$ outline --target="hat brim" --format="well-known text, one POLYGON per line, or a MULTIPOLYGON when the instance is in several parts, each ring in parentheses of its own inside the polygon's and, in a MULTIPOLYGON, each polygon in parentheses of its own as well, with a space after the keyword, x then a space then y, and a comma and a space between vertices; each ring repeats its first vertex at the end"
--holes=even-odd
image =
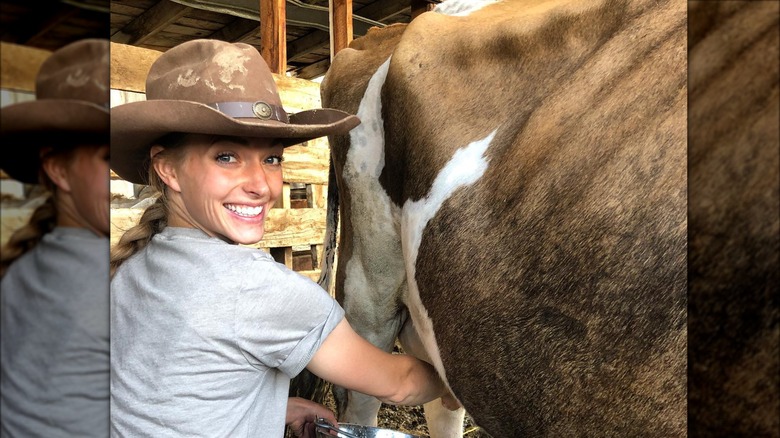
POLYGON ((320 137, 335 134, 344 134, 359 124, 360 120, 355 116, 339 110, 331 109, 317 109, 304 111, 290 115, 289 123, 255 118, 234 118, 226 115, 207 105, 197 102, 163 99, 134 102, 120 105, 111 109, 111 167, 122 179, 139 184, 147 184, 147 168, 150 148, 155 141, 167 134, 176 132, 198 134, 270 138, 279 139, 286 147, 320 137))
POLYGON ((44 99, 9 105, 0 109, 0 136, 2 140, 5 157, 2 168, 9 176, 18 181, 31 184, 39 184, 40 158, 41 147, 67 148, 83 144, 108 144, 110 118, 108 109, 95 104, 79 100, 44 99))

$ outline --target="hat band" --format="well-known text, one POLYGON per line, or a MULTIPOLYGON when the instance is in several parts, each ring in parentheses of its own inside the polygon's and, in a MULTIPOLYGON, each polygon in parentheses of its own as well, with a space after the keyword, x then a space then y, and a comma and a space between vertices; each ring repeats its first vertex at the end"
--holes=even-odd
POLYGON ((230 117, 237 118, 258 118, 264 120, 274 120, 285 123, 289 123, 289 118, 285 110, 279 106, 260 101, 253 102, 223 102, 208 104, 207 105, 230 117))

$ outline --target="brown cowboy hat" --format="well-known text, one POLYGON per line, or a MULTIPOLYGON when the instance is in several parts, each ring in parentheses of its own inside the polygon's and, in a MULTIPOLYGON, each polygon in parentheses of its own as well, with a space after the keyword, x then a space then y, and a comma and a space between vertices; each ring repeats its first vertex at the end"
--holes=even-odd
POLYGON ((39 183, 40 153, 42 147, 66 148, 82 144, 109 144, 109 98, 110 94, 109 73, 109 41, 102 39, 85 39, 67 45, 53 52, 42 64, 36 78, 36 100, 6 106, 0 109, 0 135, 6 155, 2 168, 11 177, 22 182, 34 184, 39 183))
POLYGON ((325 135, 346 133, 361 122, 356 116, 334 109, 314 109, 288 115, 283 108, 272 73, 259 52, 251 45, 199 38, 183 43, 166 51, 152 65, 146 81, 146 100, 115 106, 111 111, 111 167, 122 178, 133 183, 147 184, 150 148, 157 139, 171 132, 250 137, 265 137, 279 139, 286 147, 325 135))

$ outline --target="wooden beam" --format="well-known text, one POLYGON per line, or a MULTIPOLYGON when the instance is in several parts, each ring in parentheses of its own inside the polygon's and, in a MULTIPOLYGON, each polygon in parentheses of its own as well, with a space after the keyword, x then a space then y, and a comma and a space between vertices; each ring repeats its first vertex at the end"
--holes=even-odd
POLYGON ((163 52, 129 45, 111 42, 110 47, 110 76, 111 88, 126 91, 145 92, 145 88, 146 78, 153 63, 163 52))
MULTIPOLYGON (((288 77, 284 75, 273 75, 282 101, 283 106, 291 112, 296 112, 309 109, 321 108, 320 84, 310 81, 294 77, 288 77)), ((284 149, 286 154, 294 147, 284 149)))
POLYGON ((250 37, 258 35, 259 31, 258 28, 260 24, 256 21, 242 18, 237 18, 226 26, 210 35, 208 38, 212 39, 216 39, 229 42, 240 42, 250 37))
POLYGON ((53 53, 45 50, 14 44, 4 42, 0 42, 0 88, 34 92, 36 77, 42 63, 53 53))
POLYGON ((260 0, 260 16, 261 54, 268 64, 272 73, 282 74, 286 73, 286 13, 284 0, 260 0))
POLYGON ((111 41, 119 43, 134 45, 139 45, 163 29, 168 25, 174 22, 189 11, 189 7, 167 0, 160 0, 159 2, 134 19, 118 32, 111 37, 111 41))
POLYGON ((348 47, 353 38, 352 0, 329 0, 330 20, 330 50, 331 60, 341 50, 348 47))
POLYGON ((50 14, 39 18, 40 21, 36 23, 26 22, 24 28, 17 37, 15 42, 21 44, 33 46, 36 45, 36 39, 43 37, 54 28, 58 26, 77 15, 79 11, 76 7, 61 5, 59 7, 49 8, 44 7, 43 10, 50 14))
POLYGON ((326 32, 319 30, 315 30, 287 44, 288 62, 292 62, 312 52, 323 49, 328 46, 330 37, 328 32, 326 32))
POLYGON ((307 66, 298 70, 298 77, 302 79, 312 79, 324 75, 327 71, 330 66, 331 59, 327 58, 307 66))

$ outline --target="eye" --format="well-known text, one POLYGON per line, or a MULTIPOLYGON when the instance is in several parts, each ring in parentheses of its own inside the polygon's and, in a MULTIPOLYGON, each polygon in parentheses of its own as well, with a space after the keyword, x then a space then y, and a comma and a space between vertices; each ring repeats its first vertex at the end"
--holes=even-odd
POLYGON ((270 156, 264 161, 268 164, 275 165, 280 165, 283 161, 283 157, 281 156, 273 155, 275 156, 270 156))
POLYGON ((217 162, 225 164, 236 163, 237 159, 234 153, 230 152, 225 152, 217 154, 216 159, 217 162))

